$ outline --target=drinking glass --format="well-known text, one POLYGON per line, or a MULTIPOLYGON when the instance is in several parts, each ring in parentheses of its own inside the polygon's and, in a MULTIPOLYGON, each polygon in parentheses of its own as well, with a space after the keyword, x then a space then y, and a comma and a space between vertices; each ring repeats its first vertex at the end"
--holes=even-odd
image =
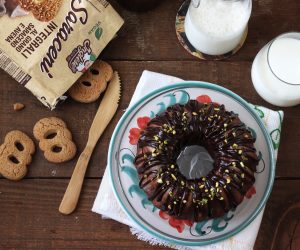
POLYGON ((243 39, 247 31, 247 25, 251 14, 252 6, 252 0, 192 0, 187 13, 185 21, 185 33, 190 43, 200 52, 210 55, 222 55, 232 51, 236 48, 243 39))
POLYGON ((285 107, 294 106, 300 104, 300 33, 296 32, 288 32, 277 37, 264 46, 257 55, 253 63, 251 73, 253 85, 260 96, 268 102, 275 105, 285 107))

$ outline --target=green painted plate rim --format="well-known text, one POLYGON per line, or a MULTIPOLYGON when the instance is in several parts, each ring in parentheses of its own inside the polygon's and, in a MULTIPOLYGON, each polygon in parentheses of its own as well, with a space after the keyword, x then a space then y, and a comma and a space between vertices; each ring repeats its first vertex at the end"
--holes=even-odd
POLYGON ((203 246, 216 243, 228 239, 241 231, 249 225, 258 215, 263 208, 267 201, 271 192, 274 181, 275 173, 275 165, 274 150, 271 138, 264 125, 261 119, 243 98, 231 91, 218 85, 202 81, 188 81, 184 82, 176 83, 155 90, 140 99, 129 108, 125 112, 118 123, 114 131, 110 142, 108 154, 108 161, 109 171, 114 193, 119 203, 126 214, 143 230, 155 237, 171 244, 176 244, 186 246, 203 246), (112 162, 114 158, 113 153, 113 149, 115 145, 115 141, 118 134, 128 116, 139 106, 143 104, 146 99, 159 95, 159 93, 171 90, 175 88, 192 88, 190 87, 211 89, 225 94, 231 97, 241 104, 254 118, 261 129, 263 133, 268 146, 270 162, 270 170, 267 187, 261 200, 256 209, 241 225, 227 233, 212 240, 209 239, 205 240, 194 241, 173 239, 172 237, 167 237, 160 234, 155 231, 150 229, 142 223, 136 220, 134 216, 128 211, 116 189, 112 172, 112 162))

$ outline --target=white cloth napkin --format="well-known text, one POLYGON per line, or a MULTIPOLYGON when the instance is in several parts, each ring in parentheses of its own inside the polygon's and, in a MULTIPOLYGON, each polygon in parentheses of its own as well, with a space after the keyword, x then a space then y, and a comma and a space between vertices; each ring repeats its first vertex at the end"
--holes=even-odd
MULTIPOLYGON (((263 214, 263 210, 250 225, 242 231, 228 240, 202 247, 188 247, 170 244, 161 240, 157 239, 145 232, 139 229, 138 227, 123 211, 114 195, 111 184, 108 168, 106 168, 96 199, 93 206, 92 211, 96 213, 101 214, 103 218, 109 219, 113 219, 122 223, 130 226, 132 234, 136 235, 138 239, 146 241, 154 245, 162 245, 178 249, 252 249, 254 245, 261 222, 263 214)), ((129 107, 142 97, 156 89, 160 88, 172 83, 184 81, 182 79, 149 71, 144 71, 140 79, 130 103, 129 107)), ((279 144, 281 125, 283 117, 283 111, 273 111, 266 108, 253 105, 253 108, 257 111, 262 118, 267 129, 270 133, 275 130, 279 131, 274 137, 275 156, 277 159, 277 152, 279 144)))

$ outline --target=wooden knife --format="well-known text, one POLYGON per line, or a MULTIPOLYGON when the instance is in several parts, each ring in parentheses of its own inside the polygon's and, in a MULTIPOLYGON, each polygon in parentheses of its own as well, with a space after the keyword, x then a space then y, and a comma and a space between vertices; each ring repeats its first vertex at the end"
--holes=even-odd
POLYGON ((80 195, 85 174, 90 158, 98 140, 113 117, 117 110, 121 92, 121 85, 118 73, 114 71, 114 76, 110 82, 103 98, 94 119, 90 129, 87 144, 85 148, 81 154, 78 160, 73 173, 70 181, 63 198, 59 208, 59 212, 67 215, 72 213, 75 209, 77 205, 78 201, 80 195))

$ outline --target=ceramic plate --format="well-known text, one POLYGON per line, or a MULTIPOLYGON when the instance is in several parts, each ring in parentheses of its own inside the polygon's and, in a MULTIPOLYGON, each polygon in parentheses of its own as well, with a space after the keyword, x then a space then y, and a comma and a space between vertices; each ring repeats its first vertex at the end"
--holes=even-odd
POLYGON ((121 206, 129 217, 141 228, 155 237, 171 243, 190 246, 197 246, 211 244, 228 238, 239 232, 253 221, 264 206, 267 200, 272 188, 274 177, 274 163, 272 142, 261 120, 251 105, 234 93, 224 88, 213 84, 202 82, 186 82, 176 84, 157 90, 146 96, 126 111, 115 129, 110 145, 108 157, 110 171, 114 192, 121 206), (255 176, 257 181, 247 194, 240 206, 235 209, 230 211, 223 217, 196 223, 178 220, 170 217, 155 207, 148 200, 144 192, 139 187, 139 182, 138 175, 133 162, 136 152, 136 143, 140 132, 145 126, 149 119, 162 112, 168 107, 177 103, 183 104, 187 103, 191 99, 196 99, 201 102, 216 102, 220 104, 224 104, 226 109, 237 113, 242 121, 248 126, 252 133, 256 138, 255 146, 260 159, 255 176))

